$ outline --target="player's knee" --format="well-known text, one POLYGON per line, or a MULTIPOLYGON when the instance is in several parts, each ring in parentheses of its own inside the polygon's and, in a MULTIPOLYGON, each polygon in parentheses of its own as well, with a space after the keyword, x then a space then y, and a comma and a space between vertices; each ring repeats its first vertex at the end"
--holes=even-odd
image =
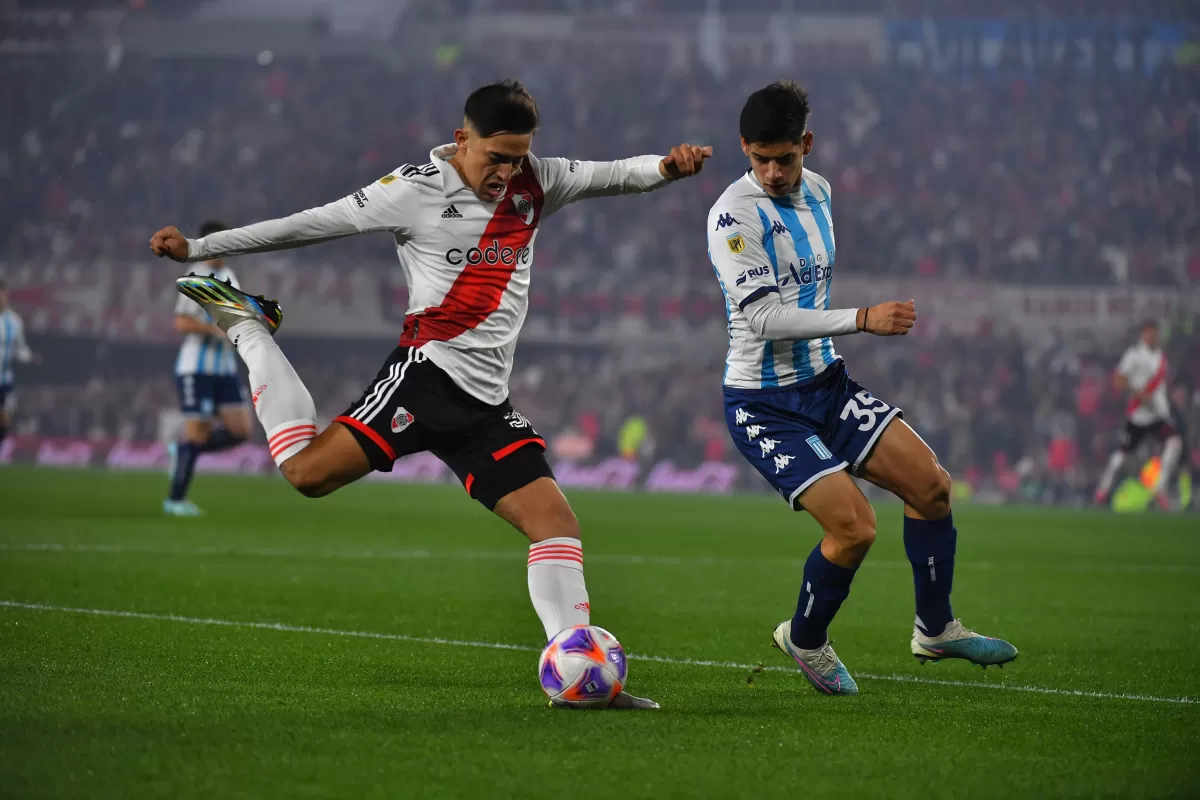
POLYGON ((865 500, 860 503, 848 504, 829 523, 829 531, 841 549, 857 556, 859 560, 863 559, 876 541, 876 519, 874 511, 865 500))
POLYGON ((581 539, 581 530, 578 520, 573 511, 566 502, 553 504, 527 516, 521 529, 532 541, 540 541, 545 539, 561 537, 581 539))
POLYGON ((925 519, 936 520, 945 518, 951 512, 951 499, 952 481, 948 472, 942 467, 938 465, 936 470, 920 490, 917 502, 914 506, 925 519))
POLYGON ((336 487, 329 479, 325 471, 318 462, 313 459, 302 457, 306 454, 303 451, 280 465, 280 471, 293 487, 303 495, 312 498, 322 497, 332 492, 336 487))

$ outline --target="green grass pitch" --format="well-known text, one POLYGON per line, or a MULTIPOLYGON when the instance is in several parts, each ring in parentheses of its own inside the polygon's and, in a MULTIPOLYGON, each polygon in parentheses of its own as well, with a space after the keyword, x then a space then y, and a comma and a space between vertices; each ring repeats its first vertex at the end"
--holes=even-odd
POLYGON ((792 613, 804 558, 818 536, 811 520, 766 497, 711 498, 573 493, 582 526, 594 621, 615 632, 631 655, 629 689, 661 701, 659 714, 548 710, 534 674, 541 629, 526 597, 524 540, 453 488, 360 484, 322 500, 305 500, 279 480, 200 477, 193 497, 209 514, 198 520, 163 519, 161 475, 0 469, 0 797, 899 797, 1200 796, 1200 527, 1195 518, 970 507, 960 508, 955 610, 968 626, 1014 641, 1022 656, 1002 671, 953 662, 920 667, 909 653, 913 586, 901 543, 899 506, 879 508, 879 539, 832 631, 839 653, 861 685, 859 698, 819 697, 769 644, 772 627, 792 613))

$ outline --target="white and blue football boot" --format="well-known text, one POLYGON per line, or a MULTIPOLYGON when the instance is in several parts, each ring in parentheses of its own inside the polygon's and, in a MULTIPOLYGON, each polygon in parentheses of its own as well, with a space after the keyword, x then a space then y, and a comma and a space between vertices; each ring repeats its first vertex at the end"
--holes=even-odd
POLYGON ((282 322, 282 309, 276 301, 266 299, 260 295, 250 295, 234 287, 229 282, 218 280, 214 275, 206 276, 190 274, 176 280, 177 290, 202 306, 217 326, 227 332, 234 324, 247 320, 254 320, 264 327, 272 336, 276 333, 282 322))
POLYGON ((944 659, 955 658, 966 660, 983 668, 992 665, 1000 667, 1017 658, 1019 652, 1016 647, 1004 640, 980 635, 964 627, 958 619, 953 619, 941 634, 931 638, 914 626, 911 648, 912 654, 923 664, 929 661, 937 662, 944 659))
POLYGON ((163 513, 169 516, 182 517, 198 517, 204 514, 195 504, 188 500, 172 500, 168 498, 163 500, 163 513))
POLYGON ((788 619, 778 625, 773 634, 773 645, 793 658, 804 676, 817 692, 828 695, 858 695, 858 686, 838 657, 827 639, 823 647, 812 650, 801 649, 792 643, 790 635, 792 621, 788 619))

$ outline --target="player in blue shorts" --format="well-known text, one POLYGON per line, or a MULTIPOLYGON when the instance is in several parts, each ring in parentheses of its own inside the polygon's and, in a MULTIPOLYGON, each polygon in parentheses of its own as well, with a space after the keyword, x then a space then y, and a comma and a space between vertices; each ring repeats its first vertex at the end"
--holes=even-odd
POLYGON ((0 280, 0 446, 7 436, 16 404, 15 379, 13 367, 15 363, 27 364, 40 362, 40 357, 29 348, 25 340, 23 320, 9 305, 7 287, 3 280, 0 280))
MULTIPOLYGON (((186 517, 197 516, 202 512, 187 497, 199 455, 236 447, 249 437, 251 422, 247 398, 238 374, 237 361, 233 345, 200 305, 187 297, 180 296, 175 307, 176 328, 184 337, 175 365, 175 378, 184 420, 180 439, 169 445, 169 491, 163 502, 164 514, 186 517)), ((220 257, 205 262, 201 271, 237 286, 237 278, 220 257)), ((200 235, 205 236, 225 230, 225 224, 214 220, 206 222, 200 227, 200 235)))
POLYGON ((950 602, 957 535, 950 507, 951 478, 924 441, 903 421, 901 411, 871 394, 851 378, 832 344, 832 337, 864 332, 882 336, 906 335, 916 320, 914 302, 888 302, 869 308, 830 310, 830 291, 836 256, 828 181, 802 166, 813 145, 807 94, 792 82, 778 82, 750 95, 739 117, 742 147, 752 167, 725 191, 708 214, 709 254, 726 299, 730 342, 723 382, 727 425, 741 453, 795 509, 807 510, 824 530, 824 537, 807 559, 795 616, 774 629, 774 644, 793 658, 813 687, 824 694, 858 694, 856 684, 829 644, 828 627, 850 590, 856 571, 875 541, 875 512, 850 475, 858 475, 904 500, 904 545, 913 570, 917 610, 910 651, 922 661, 958 657, 983 666, 1007 663, 1018 655, 1012 644, 968 631, 953 615, 950 602))

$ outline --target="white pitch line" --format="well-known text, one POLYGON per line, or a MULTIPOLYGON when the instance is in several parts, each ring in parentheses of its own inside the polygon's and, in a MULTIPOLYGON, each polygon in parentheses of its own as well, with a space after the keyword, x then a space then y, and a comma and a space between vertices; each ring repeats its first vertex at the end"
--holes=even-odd
MULTIPOLYGON (((115 610, 69 607, 14 601, 0 600, 0 607, 35 611, 68 613, 95 616, 173 622, 188 624, 374 639, 424 644, 448 645, 536 653, 541 649, 533 646, 384 633, 346 630, 275 623, 189 617, 177 615, 115 610)), ((1200 699, 1185 697, 1164 697, 1148 695, 1100 692, 1002 684, 986 684, 973 682, 924 678, 904 675, 880 675, 860 673, 856 676, 861 679, 985 689, 1100 699, 1191 705, 1200 705, 1200 699)), ((629 660, 657 662, 669 665, 795 673, 788 667, 755 665, 726 661, 717 661, 677 658, 629 653, 629 660)))
MULTIPOLYGON (((234 556, 276 558, 325 558, 341 560, 501 560, 524 561, 528 557, 526 551, 498 551, 471 549, 437 551, 424 549, 319 551, 282 548, 244 548, 217 546, 185 547, 164 547, 153 545, 54 543, 0 543, 0 551, 21 552, 63 552, 109 554, 198 556, 234 556)), ((965 560, 955 565, 957 569, 982 571, 1009 570, 1112 574, 1200 574, 1200 565, 1172 564, 1125 565, 1073 563, 1012 564, 965 560)), ((665 566, 759 566, 779 568, 803 568, 805 560, 790 558, 670 556, 588 553, 587 560, 591 562, 665 566)), ((910 569, 909 562, 868 558, 863 567, 882 569, 910 569)))

